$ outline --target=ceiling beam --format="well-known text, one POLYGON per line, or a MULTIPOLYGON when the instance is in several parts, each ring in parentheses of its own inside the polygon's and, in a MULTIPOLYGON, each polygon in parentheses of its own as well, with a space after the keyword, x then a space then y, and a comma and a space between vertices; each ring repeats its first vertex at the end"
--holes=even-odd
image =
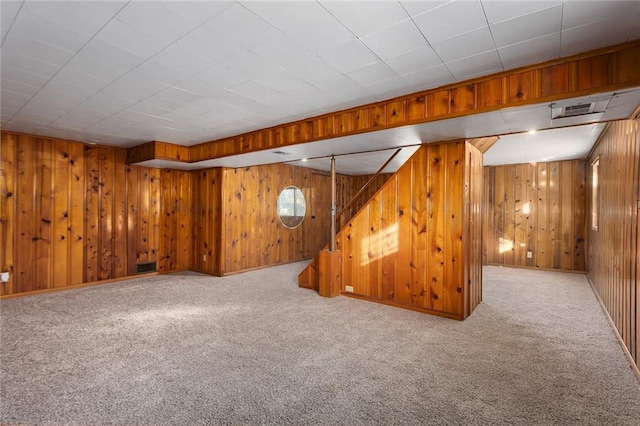
POLYGON ((422 123, 489 112, 507 108, 553 101, 640 86, 640 40, 622 44, 478 78, 335 112, 187 147, 163 142, 151 142, 128 149, 128 163, 134 163, 156 159, 161 159, 185 162, 195 162, 258 151, 274 149, 292 145, 422 123))

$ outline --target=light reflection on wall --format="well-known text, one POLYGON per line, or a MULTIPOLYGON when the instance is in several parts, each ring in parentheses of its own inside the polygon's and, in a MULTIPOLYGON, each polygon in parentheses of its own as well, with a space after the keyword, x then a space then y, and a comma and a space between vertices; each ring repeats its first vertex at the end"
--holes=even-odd
POLYGON ((501 238, 499 238, 499 252, 500 254, 513 250, 514 246, 514 241, 501 238))
POLYGON ((398 224, 396 223, 385 228, 366 238, 362 239, 360 249, 361 256, 360 265, 364 266, 370 263, 378 260, 386 256, 394 253, 398 251, 399 240, 398 231, 398 224))

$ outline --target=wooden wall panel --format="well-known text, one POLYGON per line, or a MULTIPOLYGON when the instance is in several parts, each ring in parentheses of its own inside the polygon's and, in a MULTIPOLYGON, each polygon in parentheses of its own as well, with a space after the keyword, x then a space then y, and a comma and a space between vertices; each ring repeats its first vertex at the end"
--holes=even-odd
POLYGON ((484 167, 484 198, 486 203, 483 215, 483 257, 485 264, 489 264, 565 270, 584 271, 585 209, 585 160, 494 166, 484 167))
POLYGON ((640 142, 639 119, 615 122, 610 125, 588 159, 587 176, 587 226, 589 238, 587 268, 587 272, 594 289, 603 303, 625 345, 636 364, 640 366, 640 340, 638 310, 640 299, 640 244, 638 232, 640 212, 640 142), (598 223, 597 230, 593 229, 591 213, 593 207, 592 196, 593 184, 591 163, 599 158, 598 197, 598 223))
POLYGON ((193 207, 193 226, 194 232, 192 269, 218 276, 222 274, 221 261, 222 257, 221 248, 225 246, 225 241, 222 237, 222 168, 217 168, 194 172, 193 207))
MULTIPOLYGON (((353 296, 458 319, 464 319, 480 301, 481 283, 472 280, 480 280, 481 253, 477 245, 475 251, 464 248, 474 240, 480 240, 479 211, 482 200, 480 188, 475 190, 475 196, 466 195, 465 182, 467 172, 481 180, 482 172, 482 155, 475 147, 463 141, 424 145, 391 177, 382 186, 337 235, 337 244, 342 256, 341 291, 345 294, 347 286, 353 289, 353 296), (477 226, 465 228, 462 224, 467 218, 464 212, 465 203, 475 203, 477 226), (466 293, 471 288, 475 291, 472 300, 466 293)), ((314 262, 301 275, 301 284, 313 281, 310 277, 318 271, 314 262)))
POLYGON ((192 244, 191 209, 191 172, 171 171, 171 196, 175 196, 175 213, 161 223, 160 208, 160 170, 126 166, 126 150, 103 147, 67 141, 3 132, 0 151, 2 155, 0 174, 1 211, 2 269, 10 272, 10 281, 0 285, 0 295, 5 295, 70 286, 135 274, 137 263, 156 260, 157 244, 163 240, 159 233, 165 221, 175 228, 175 238, 171 238, 167 249, 170 257, 165 259, 164 271, 189 268, 191 261, 192 244))

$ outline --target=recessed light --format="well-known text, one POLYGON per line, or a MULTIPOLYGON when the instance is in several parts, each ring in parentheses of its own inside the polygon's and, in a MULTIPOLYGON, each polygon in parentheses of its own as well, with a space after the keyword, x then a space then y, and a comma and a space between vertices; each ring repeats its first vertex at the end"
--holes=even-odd
POLYGON ((528 134, 533 135, 537 133, 537 131, 535 130, 530 130, 529 129, 528 134))
POLYGON ((300 161, 305 162, 309 161, 308 160, 307 158, 304 158, 300 161))

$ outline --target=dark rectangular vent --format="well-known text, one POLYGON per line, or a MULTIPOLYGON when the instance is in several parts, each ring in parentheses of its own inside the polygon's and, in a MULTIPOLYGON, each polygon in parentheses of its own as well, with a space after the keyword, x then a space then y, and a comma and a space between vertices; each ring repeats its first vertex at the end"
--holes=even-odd
POLYGON ((271 152, 274 154, 281 155, 290 155, 290 153, 283 151, 278 150, 276 151, 271 152))
POLYGON ((146 263, 141 263, 137 264, 137 273, 139 274, 144 273, 155 272, 156 270, 156 262, 148 262, 146 263))
POLYGON ((563 116, 568 117, 582 115, 591 113, 593 110, 593 103, 584 104, 568 106, 564 108, 563 116))

